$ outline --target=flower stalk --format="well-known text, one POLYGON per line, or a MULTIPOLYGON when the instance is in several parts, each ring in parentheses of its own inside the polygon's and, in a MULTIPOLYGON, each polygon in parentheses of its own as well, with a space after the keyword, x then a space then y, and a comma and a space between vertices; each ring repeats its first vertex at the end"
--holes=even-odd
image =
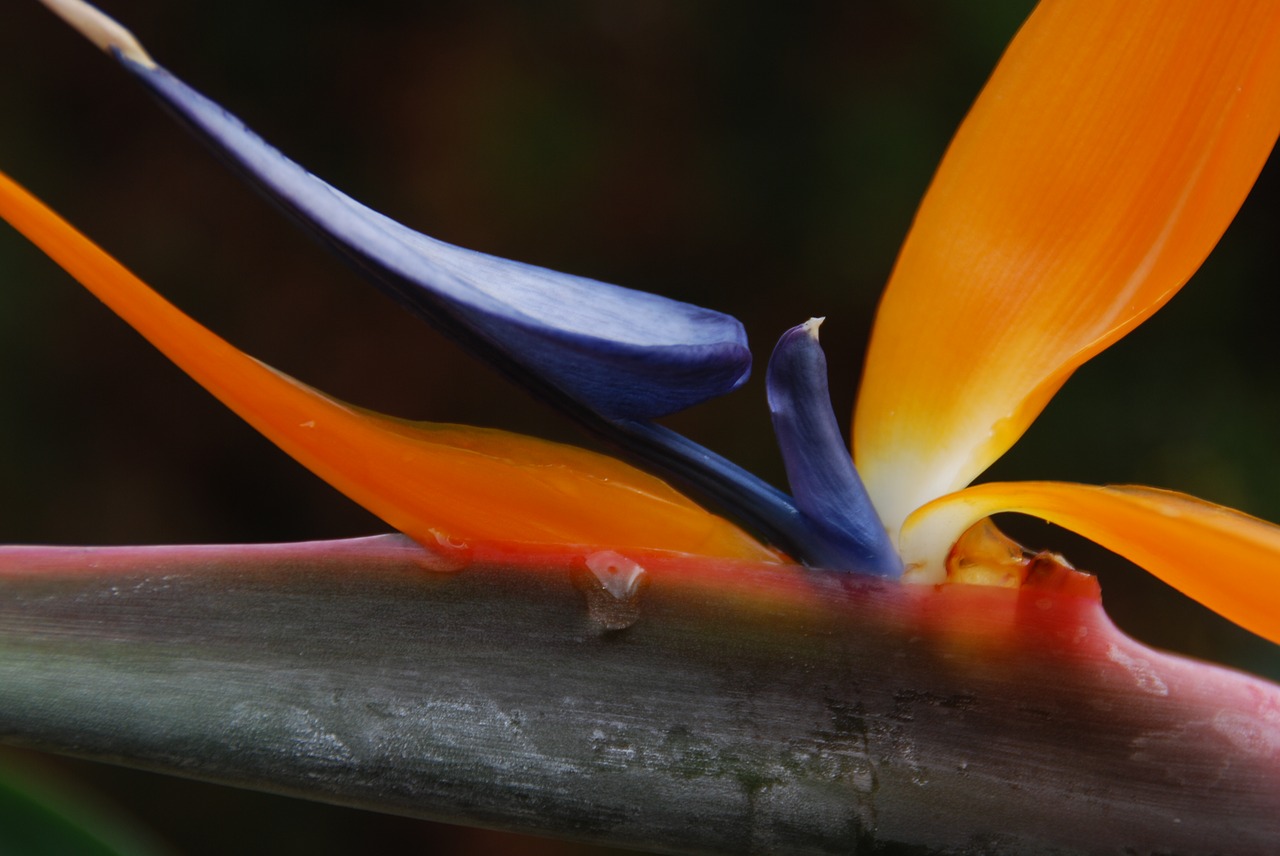
POLYGON ((980 843, 989 854, 1128 852, 1213 853, 1266 853, 1280 834, 1280 687, 1256 679, 1152 651, 1116 631, 1096 599, 1031 588, 949 586, 942 591, 849 575, 803 577, 777 566, 669 557, 645 564, 635 624, 611 631, 594 616, 565 562, 471 565, 454 574, 425 570, 418 547, 396 535, 356 541, 247 547, 152 547, 94 551, 92 571, 78 548, 0 548, 0 730, 12 741, 216 781, 392 812, 675 852, 858 852, 898 846, 948 854, 980 843))

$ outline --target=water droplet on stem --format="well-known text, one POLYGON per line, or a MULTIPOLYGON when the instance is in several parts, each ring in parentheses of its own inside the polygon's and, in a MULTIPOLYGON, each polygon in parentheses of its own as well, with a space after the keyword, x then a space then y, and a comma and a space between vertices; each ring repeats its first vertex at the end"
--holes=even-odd
POLYGON ((634 561, 613 551, 600 551, 586 556, 585 567, 575 569, 570 573, 574 585, 584 593, 591 621, 606 630, 623 630, 633 625, 639 619, 639 602, 643 589, 648 585, 648 575, 644 568, 634 561))

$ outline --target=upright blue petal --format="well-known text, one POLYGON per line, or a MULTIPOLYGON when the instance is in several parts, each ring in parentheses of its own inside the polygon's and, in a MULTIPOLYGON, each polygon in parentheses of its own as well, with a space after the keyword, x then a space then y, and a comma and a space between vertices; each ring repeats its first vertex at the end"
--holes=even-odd
POLYGON ((423 235, 351 199, 288 159, 228 112, 159 67, 133 61, 116 50, 113 54, 195 133, 269 197, 391 295, 418 312, 480 356, 537 390, 546 386, 607 419, 648 419, 672 413, 737 388, 749 375, 751 358, 742 324, 730 316, 677 301, 460 248, 423 235))
POLYGON ((830 403, 826 359, 818 340, 818 329, 822 319, 815 319, 786 331, 770 358, 766 379, 769 404, 776 433, 796 506, 823 540, 823 563, 830 567, 896 578, 902 574, 902 565, 856 471, 830 403))

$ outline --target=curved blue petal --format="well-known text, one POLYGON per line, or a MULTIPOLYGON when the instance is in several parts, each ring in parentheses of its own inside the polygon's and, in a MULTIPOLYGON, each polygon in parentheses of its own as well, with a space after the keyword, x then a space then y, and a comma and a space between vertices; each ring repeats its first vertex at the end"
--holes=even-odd
POLYGON ((902 573, 902 565, 856 471, 830 403, 825 356, 817 339, 821 319, 813 319, 784 333, 770 358, 766 378, 769 406, 796 507, 824 539, 827 566, 897 579, 902 573))
POLYGON ((158 66, 141 65, 117 51, 113 52, 177 117, 270 198, 389 293, 482 357, 536 390, 547 386, 608 419, 647 419, 669 414, 737 388, 749 375, 751 359, 742 325, 731 316, 650 294, 463 249, 423 235, 359 203, 303 169, 248 129, 241 121, 158 66))
POLYGON ((803 563, 816 567, 847 567, 849 552, 839 532, 833 542, 822 523, 801 512, 790 497, 729 461, 650 420, 733 390, 747 380, 751 359, 742 326, 733 317, 672 300, 463 249, 420 234, 359 203, 309 173, 262 140, 235 117, 158 66, 136 61, 112 46, 110 53, 142 82, 176 118, 277 205, 392 296, 514 380, 554 404, 628 458, 666 478, 696 498, 717 507, 803 563))

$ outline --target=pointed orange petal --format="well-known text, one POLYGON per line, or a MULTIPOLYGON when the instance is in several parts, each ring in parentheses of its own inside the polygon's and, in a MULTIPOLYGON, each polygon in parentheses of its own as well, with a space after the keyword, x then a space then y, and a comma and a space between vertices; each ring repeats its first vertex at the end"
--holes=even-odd
POLYGON ((28 237, 204 387, 299 462, 394 527, 432 548, 458 541, 607 546, 616 549, 650 549, 769 561, 779 557, 731 524, 703 510, 659 480, 614 459, 580 449, 495 430, 409 422, 362 410, 331 398, 247 356, 185 315, 5 176, 0 173, 0 215, 28 237))
POLYGON ((918 579, 941 580, 945 561, 959 535, 981 519, 1000 512, 1013 511, 1031 514, 1071 530, 1135 562, 1154 575, 1232 621, 1272 641, 1280 642, 1280 526, 1181 493, 1136 486, 1099 487, 1057 482, 1020 482, 980 484, 931 502, 908 517, 902 531, 903 560, 913 567, 918 579))
POLYGON ((1247 194, 1280 131, 1280 5, 1273 0, 1170 3, 1163 0, 1102 0, 1083 2, 1043 2, 1014 40, 950 147, 922 204, 879 309, 856 413, 854 444, 858 468, 891 533, 914 507, 966 485, 1016 440, 1075 368, 1149 316, 1185 282, 1213 247, 1247 194))

